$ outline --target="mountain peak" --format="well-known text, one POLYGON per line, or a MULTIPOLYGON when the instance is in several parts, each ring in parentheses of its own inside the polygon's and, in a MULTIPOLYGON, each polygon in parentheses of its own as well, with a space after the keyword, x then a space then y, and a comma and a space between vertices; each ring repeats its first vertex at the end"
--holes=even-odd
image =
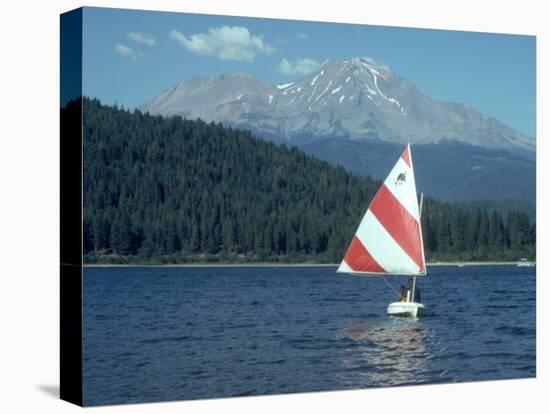
POLYGON ((387 66, 377 62, 370 58, 364 57, 354 57, 350 58, 331 60, 326 61, 321 67, 320 70, 332 67, 336 67, 340 70, 344 71, 346 70, 351 72, 355 71, 359 73, 364 70, 371 71, 373 70, 383 77, 391 75, 391 71, 387 66))

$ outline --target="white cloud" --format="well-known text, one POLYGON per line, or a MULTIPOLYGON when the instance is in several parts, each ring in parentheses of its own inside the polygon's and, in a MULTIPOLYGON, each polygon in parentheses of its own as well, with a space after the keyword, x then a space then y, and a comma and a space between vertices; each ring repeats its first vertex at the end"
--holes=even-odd
POLYGON ((156 41, 153 36, 141 33, 135 32, 131 32, 126 34, 127 38, 133 41, 138 43, 147 45, 152 47, 156 45, 156 41))
POLYGON ((304 33, 300 33, 296 35, 296 38, 301 39, 309 39, 310 36, 308 34, 304 33))
POLYGON ((279 64, 278 67, 279 72, 288 75, 298 74, 305 75, 311 73, 317 69, 322 65, 319 62, 309 58, 300 58, 293 61, 283 58, 279 64))
POLYGON ((252 62, 258 53, 269 54, 273 52, 274 48, 264 42, 263 37, 252 35, 246 27, 231 26, 223 26, 215 28, 210 28, 207 33, 192 34, 188 37, 176 30, 172 30, 169 34, 169 38, 175 41, 187 50, 200 55, 215 56, 222 60, 232 60, 246 62, 252 62))
POLYGON ((118 43, 117 43, 115 47, 115 51, 119 54, 123 56, 131 56, 134 54, 134 50, 131 48, 125 45, 118 43))
POLYGON ((130 58, 132 61, 136 61, 138 57, 140 55, 138 52, 131 48, 123 44, 117 43, 115 46, 115 52, 120 55, 126 57, 130 58))

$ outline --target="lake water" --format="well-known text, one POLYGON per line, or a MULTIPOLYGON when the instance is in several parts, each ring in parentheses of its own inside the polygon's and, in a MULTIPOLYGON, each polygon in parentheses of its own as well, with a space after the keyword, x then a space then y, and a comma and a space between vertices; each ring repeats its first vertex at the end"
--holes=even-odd
MULTIPOLYGON (((398 296, 381 278, 337 275, 334 268, 259 267, 255 268, 84 268, 84 404, 95 405, 348 389, 534 377, 536 373, 535 314, 535 269, 510 266, 467 266, 463 267, 428 267, 429 276, 417 279, 427 316, 415 319, 387 317, 386 306, 398 296)), ((407 277, 389 277, 395 287, 406 283, 407 277)))

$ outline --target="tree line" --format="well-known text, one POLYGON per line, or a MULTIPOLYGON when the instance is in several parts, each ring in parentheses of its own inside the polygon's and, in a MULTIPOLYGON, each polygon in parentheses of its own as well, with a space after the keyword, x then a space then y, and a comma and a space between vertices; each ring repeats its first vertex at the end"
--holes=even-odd
MULTIPOLYGON (((152 262, 227 261, 292 261, 339 262, 379 183, 367 177, 361 177, 307 155, 297 148, 276 145, 256 138, 249 132, 199 120, 186 120, 179 117, 165 118, 103 105, 98 100, 83 98, 83 202, 83 243, 86 262, 152 262)), ((427 258, 434 260, 512 260, 534 256, 535 227, 526 214, 511 210, 505 218, 495 210, 479 209, 470 211, 426 198, 422 220, 427 258)))

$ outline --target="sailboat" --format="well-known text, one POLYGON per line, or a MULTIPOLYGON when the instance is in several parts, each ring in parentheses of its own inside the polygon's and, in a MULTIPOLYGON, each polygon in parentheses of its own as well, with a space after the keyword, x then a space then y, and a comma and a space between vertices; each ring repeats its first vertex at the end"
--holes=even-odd
POLYGON ((411 150, 409 143, 375 195, 362 220, 336 272, 357 275, 372 275, 376 276, 397 275, 406 275, 412 277, 412 286, 400 300, 389 304, 387 314, 397 316, 421 316, 425 310, 424 305, 415 300, 416 277, 426 275, 426 268, 421 223, 422 196, 419 204, 417 195, 411 150))

